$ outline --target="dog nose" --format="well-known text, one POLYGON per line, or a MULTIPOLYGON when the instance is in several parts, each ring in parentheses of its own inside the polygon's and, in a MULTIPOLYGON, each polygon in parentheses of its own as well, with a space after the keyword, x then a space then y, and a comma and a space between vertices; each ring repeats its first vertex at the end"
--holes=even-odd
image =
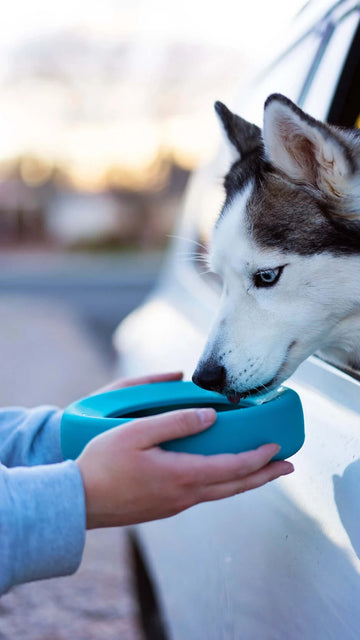
POLYGON ((226 380, 226 371, 225 367, 219 365, 213 364, 205 364, 198 367, 194 373, 192 377, 192 381, 198 386, 207 390, 216 391, 221 393, 225 386, 226 380))

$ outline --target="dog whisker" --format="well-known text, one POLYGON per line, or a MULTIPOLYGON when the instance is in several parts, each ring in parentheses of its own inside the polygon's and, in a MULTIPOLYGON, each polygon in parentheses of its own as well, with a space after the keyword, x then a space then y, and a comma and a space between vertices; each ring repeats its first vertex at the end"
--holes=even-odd
POLYGON ((201 260, 207 260, 207 254, 205 257, 205 255, 198 252, 181 252, 177 254, 180 256, 193 257, 199 258, 197 259, 201 260))
POLYGON ((203 244, 196 240, 191 238, 178 235, 174 234, 167 234, 167 236, 168 238, 184 240, 188 242, 191 242, 195 244, 205 251, 207 252, 208 250, 208 248, 203 244))
POLYGON ((193 256, 189 255, 189 256, 184 255, 180 260, 183 262, 195 262, 201 264, 205 264, 203 265, 208 266, 208 261, 204 259, 200 256, 193 256))

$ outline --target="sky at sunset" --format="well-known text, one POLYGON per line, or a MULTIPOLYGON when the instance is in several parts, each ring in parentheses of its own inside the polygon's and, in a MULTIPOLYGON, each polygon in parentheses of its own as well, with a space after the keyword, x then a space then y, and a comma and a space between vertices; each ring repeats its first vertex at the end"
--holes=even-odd
POLYGON ((0 25, 0 160, 24 154, 33 154, 48 161, 64 165, 78 183, 90 188, 101 188, 101 177, 110 166, 124 167, 131 172, 145 171, 160 151, 170 153, 181 163, 190 167, 208 158, 214 148, 218 134, 211 104, 216 99, 226 100, 237 87, 240 78, 266 57, 272 42, 303 4, 300 0, 277 0, 257 2, 224 0, 220 3, 184 0, 179 4, 162 0, 113 0, 91 1, 77 0, 52 3, 42 0, 14 0, 6 6, 0 25))

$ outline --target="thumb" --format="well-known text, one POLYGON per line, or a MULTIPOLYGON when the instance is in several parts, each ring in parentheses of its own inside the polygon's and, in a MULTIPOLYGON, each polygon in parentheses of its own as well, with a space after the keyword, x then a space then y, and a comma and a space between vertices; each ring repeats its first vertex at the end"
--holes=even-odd
POLYGON ((194 434, 203 431, 215 422, 216 418, 216 411, 211 408, 200 408, 194 409, 178 410, 136 420, 129 427, 131 430, 131 436, 134 440, 137 447, 144 448, 150 448, 168 440, 179 438, 194 434))

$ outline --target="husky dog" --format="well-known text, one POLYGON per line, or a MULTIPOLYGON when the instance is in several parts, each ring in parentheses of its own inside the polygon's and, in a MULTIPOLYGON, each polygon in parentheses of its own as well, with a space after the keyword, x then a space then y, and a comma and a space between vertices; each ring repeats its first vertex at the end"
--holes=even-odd
POLYGON ((298 365, 311 354, 320 350, 333 360, 356 368, 360 366, 360 132, 325 124, 306 114, 288 99, 279 94, 272 94, 265 103, 263 131, 229 111, 225 105, 217 101, 215 108, 233 155, 233 163, 224 181, 226 199, 213 233, 209 258, 211 269, 222 277, 223 287, 220 309, 192 380, 202 387, 220 392, 236 403, 243 397, 274 389, 294 372, 298 365))

